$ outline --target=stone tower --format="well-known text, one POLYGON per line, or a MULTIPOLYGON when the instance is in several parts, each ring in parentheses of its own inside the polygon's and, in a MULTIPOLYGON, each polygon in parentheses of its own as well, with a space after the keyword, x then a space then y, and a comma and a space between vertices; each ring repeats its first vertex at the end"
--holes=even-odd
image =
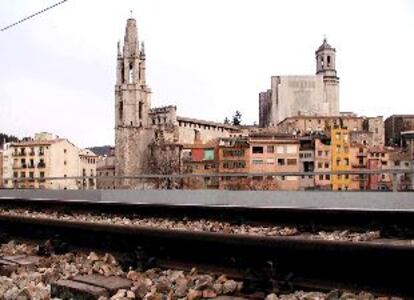
POLYGON ((315 53, 316 57, 316 75, 322 75, 324 79, 325 90, 324 101, 329 104, 329 111, 334 115, 339 115, 339 77, 337 77, 336 64, 336 49, 329 45, 326 38, 325 37, 322 44, 315 53))
MULTIPOLYGON (((145 55, 144 44, 139 45, 136 20, 130 17, 127 21, 122 52, 120 43, 118 41, 117 69, 115 91, 115 172, 116 176, 130 176, 142 174, 148 145, 153 136, 153 130, 149 121, 150 101, 150 97, 151 91, 146 84, 145 71, 145 55)), ((118 188, 127 187, 134 187, 134 181, 123 180, 118 182, 118 188)))

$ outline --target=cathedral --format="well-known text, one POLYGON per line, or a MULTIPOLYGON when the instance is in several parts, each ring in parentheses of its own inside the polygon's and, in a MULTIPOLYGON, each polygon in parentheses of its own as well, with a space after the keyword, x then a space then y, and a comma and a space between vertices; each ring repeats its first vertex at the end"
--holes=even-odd
MULTIPOLYGON (((115 94, 115 176, 134 176, 148 173, 146 165, 150 156, 151 145, 162 144, 174 145, 191 144, 196 140, 202 143, 218 137, 230 137, 239 133, 239 129, 231 125, 177 116, 177 106, 167 106, 155 108, 151 108, 151 91, 146 81, 146 56, 143 42, 139 43, 136 19, 131 18, 127 20, 123 45, 118 42, 115 94)), ((125 179, 117 182, 117 188, 135 188, 139 187, 138 181, 125 179)))
POLYGON ((275 127, 286 118, 301 115, 310 116, 314 115, 327 116, 339 116, 339 81, 336 70, 336 49, 329 45, 325 37, 322 44, 315 53, 316 61, 316 75, 271 76, 271 89, 259 94, 259 123, 260 127, 275 127))

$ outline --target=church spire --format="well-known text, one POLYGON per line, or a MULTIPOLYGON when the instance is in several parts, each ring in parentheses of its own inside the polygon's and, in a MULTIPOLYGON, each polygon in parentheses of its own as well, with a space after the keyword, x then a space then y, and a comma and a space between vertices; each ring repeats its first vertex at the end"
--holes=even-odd
POLYGON ((130 17, 127 21, 127 25, 126 25, 124 41, 123 56, 126 57, 133 57, 139 54, 138 37, 137 29, 136 20, 130 17))

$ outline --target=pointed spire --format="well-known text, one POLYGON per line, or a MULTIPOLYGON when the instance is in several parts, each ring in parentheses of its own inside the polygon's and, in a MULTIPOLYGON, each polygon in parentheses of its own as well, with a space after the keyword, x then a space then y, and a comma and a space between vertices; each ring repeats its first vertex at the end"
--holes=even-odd
POLYGON ((135 19, 129 19, 128 18, 125 32, 124 43, 124 51, 123 56, 126 57, 132 57, 136 55, 138 55, 138 37, 136 21, 135 19))

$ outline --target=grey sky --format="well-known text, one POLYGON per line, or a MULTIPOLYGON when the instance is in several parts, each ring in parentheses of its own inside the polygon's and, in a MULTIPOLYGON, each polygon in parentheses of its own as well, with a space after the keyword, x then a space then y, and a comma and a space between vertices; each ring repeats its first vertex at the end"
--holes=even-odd
MULTIPOLYGON (((145 40, 147 59, 147 81, 152 90, 152 106, 176 104, 179 115, 215 121, 221 121, 238 109, 243 113, 243 122, 252 123, 258 120, 258 93, 270 87, 270 75, 315 74, 314 52, 326 33, 329 43, 337 49, 337 68, 340 79, 340 111, 353 111, 359 114, 388 116, 394 113, 414 113, 414 6, 413 1, 350 0, 342 1, 210 0, 112 0, 70 0, 63 5, 0 34, 0 131, 20 136, 29 135, 39 131, 50 131, 67 138, 79 146, 114 144, 113 122, 116 43, 123 38, 125 23, 131 9, 138 22, 140 40, 145 40)), ((0 0, 0 28, 52 4, 58 0, 0 0)))

